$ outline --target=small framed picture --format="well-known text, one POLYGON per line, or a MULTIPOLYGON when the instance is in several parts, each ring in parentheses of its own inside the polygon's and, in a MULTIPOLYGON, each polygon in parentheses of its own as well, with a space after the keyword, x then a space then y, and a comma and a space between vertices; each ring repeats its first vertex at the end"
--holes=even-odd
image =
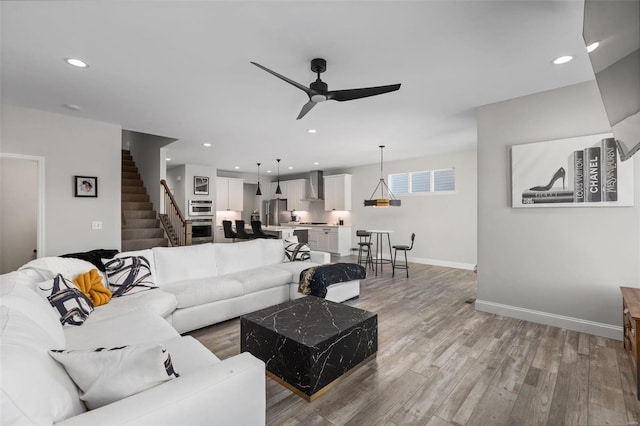
POLYGON ((96 177, 78 176, 74 176, 74 197, 92 197, 96 198, 98 195, 98 190, 97 186, 98 178, 96 177))
POLYGON ((209 177, 198 176, 194 176, 194 194, 197 195, 209 195, 209 177))

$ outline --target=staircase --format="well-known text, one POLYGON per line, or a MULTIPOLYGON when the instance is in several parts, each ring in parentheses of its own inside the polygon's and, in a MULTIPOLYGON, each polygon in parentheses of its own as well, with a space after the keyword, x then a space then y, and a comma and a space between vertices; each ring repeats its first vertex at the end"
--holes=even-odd
POLYGON ((129 151, 122 150, 122 159, 121 199, 122 219, 121 241, 122 251, 140 250, 160 246, 167 246, 168 242, 156 214, 139 174, 134 161, 129 151))

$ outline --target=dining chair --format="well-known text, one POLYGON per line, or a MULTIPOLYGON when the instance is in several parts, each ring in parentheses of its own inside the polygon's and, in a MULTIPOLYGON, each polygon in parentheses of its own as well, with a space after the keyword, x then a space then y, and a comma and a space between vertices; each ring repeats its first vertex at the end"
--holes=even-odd
POLYGON ((396 275, 395 274, 395 269, 406 269, 406 277, 409 278, 409 267, 407 259, 407 252, 412 250, 414 243, 415 237, 415 233, 411 233, 411 246, 405 245, 393 245, 392 248, 396 250, 394 250, 394 258, 392 266, 393 271, 392 276, 396 275), (397 258, 397 251, 400 250, 404 252, 405 261, 404 264, 398 265, 396 260, 397 258))

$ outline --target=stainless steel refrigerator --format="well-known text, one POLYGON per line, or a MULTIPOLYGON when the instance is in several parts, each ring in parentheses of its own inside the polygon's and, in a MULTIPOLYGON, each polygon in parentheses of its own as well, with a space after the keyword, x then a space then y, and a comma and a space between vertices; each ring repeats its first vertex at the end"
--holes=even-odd
POLYGON ((263 222, 262 220, 264 226, 276 226, 290 221, 290 212, 287 211, 287 199, 272 199, 274 200, 263 201, 263 222))

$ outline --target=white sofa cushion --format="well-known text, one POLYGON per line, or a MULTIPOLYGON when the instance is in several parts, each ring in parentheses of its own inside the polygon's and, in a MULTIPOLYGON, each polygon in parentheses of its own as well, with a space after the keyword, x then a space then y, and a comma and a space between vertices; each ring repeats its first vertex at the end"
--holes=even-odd
POLYGON ((63 365, 70 376, 80 389, 80 397, 89 409, 95 409, 159 385, 171 379, 178 377, 173 367, 170 354, 161 344, 148 344, 144 345, 134 345, 111 348, 99 348, 92 350, 56 350, 50 351, 50 356, 63 365))
POLYGON ((153 314, 146 311, 141 311, 134 313, 127 313, 121 316, 101 320, 91 317, 80 327, 66 327, 64 330, 66 342, 66 349, 94 349, 100 347, 113 347, 129 345, 155 343, 172 339, 180 335, 168 322, 158 315, 153 314))
POLYGON ((2 305, 20 312, 24 314, 45 331, 55 344, 55 347, 61 348, 65 347, 65 339, 62 326, 60 322, 59 317, 54 311, 48 301, 31 289, 24 286, 20 286, 13 282, 5 281, 2 286, 2 295, 0 302, 2 305))
POLYGON ((19 277, 25 281, 23 284, 29 284, 35 291, 37 283, 52 279, 59 274, 71 280, 75 279, 79 275, 87 272, 96 267, 89 262, 80 259, 56 257, 43 257, 31 261, 19 268, 18 271, 25 271, 25 274, 19 277))
MULTIPOLYGON (((285 256, 284 249, 284 240, 278 239, 259 239, 261 247, 263 251, 262 256, 262 265, 271 265, 280 263, 284 260, 285 256)), ((297 236, 296 239, 297 242, 297 236)))
POLYGON ((174 368, 181 376, 192 373, 197 373, 214 364, 221 362, 213 353, 197 340, 191 336, 181 336, 170 340, 161 342, 171 355, 174 368))
POLYGON ((6 306, 0 306, 0 363, 2 367, 2 398, 0 398, 0 425, 19 424, 38 425, 51 424, 87 411, 79 398, 78 390, 62 366, 49 356, 49 349, 61 349, 50 336, 24 314, 6 306))
MULTIPOLYGON (((213 244, 216 251, 216 259, 218 271, 220 275, 224 275, 248 269, 259 267, 264 265, 264 261, 263 254, 265 250, 263 248, 265 242, 261 239, 229 244, 213 244)), ((278 241, 282 246, 281 240, 271 240, 278 241)), ((283 261, 281 256, 279 261, 283 261)), ((283 251, 280 255, 283 256, 283 251)))
POLYGON ((223 277, 215 277, 198 279, 180 282, 164 286, 162 289, 176 296, 178 309, 191 307, 221 300, 231 299, 235 297, 240 297, 243 293, 243 285, 238 281, 225 276, 223 277))
POLYGON ((273 266, 265 266, 257 268, 241 271, 225 275, 225 277, 238 281, 242 284, 243 294, 248 294, 275 287, 285 285, 291 282, 291 275, 289 272, 273 266))
POLYGON ((113 298, 105 305, 102 305, 95 308, 91 315, 91 320, 101 320, 123 315, 127 313, 145 311, 159 315, 165 318, 169 317, 177 307, 177 301, 174 295, 160 289, 154 289, 149 291, 139 292, 125 297, 113 298))
POLYGON ((213 244, 199 244, 199 245, 172 247, 156 247, 152 249, 155 259, 158 285, 162 287, 167 284, 188 280, 212 277, 219 275, 216 261, 216 251, 213 244))

